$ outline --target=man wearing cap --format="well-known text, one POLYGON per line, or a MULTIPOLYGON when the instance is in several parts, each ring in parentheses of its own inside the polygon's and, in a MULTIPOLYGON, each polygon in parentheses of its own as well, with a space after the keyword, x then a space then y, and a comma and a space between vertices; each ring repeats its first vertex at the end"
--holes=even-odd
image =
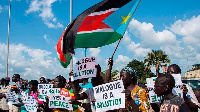
POLYGON ((0 108, 3 110, 9 111, 9 107, 6 99, 5 93, 10 93, 11 91, 11 86, 9 85, 10 79, 10 77, 5 77, 4 80, 5 78, 4 82, 4 86, 0 89, 0 100, 1 98, 0 104, 0 108))

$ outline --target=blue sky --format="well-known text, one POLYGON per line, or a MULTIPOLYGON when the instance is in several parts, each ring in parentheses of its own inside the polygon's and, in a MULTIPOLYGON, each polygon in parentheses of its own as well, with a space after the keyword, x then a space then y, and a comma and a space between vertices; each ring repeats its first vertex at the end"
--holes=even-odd
MULTIPOLYGON (((172 63, 178 64, 182 70, 182 76, 189 69, 191 68, 193 64, 200 63, 200 20, 200 0, 142 0, 128 27, 128 28, 114 56, 114 69, 120 70, 133 59, 144 60, 148 52, 160 49, 166 52, 172 63)), ((69 0, 12 0, 11 13, 10 36, 9 72, 10 78, 14 73, 18 73, 23 77, 29 79, 39 79, 39 77, 44 76, 50 78, 54 78, 58 75, 62 75, 68 78, 69 68, 64 69, 57 60, 56 47, 57 42, 61 35, 64 29, 69 23, 69 0)), ((5 77, 6 75, 7 33, 8 35, 8 12, 9 0, 1 0, 0 3, 0 72, 0 78, 5 77)), ((95 56, 98 58, 98 62, 104 70, 108 68, 107 63, 108 58, 112 55, 117 43, 116 43, 99 48, 87 49, 87 56, 95 56)), ((93 5, 101 1, 102 0, 73 0, 73 18, 74 18, 83 11, 93 5)), ((76 49, 75 51, 74 62, 85 56, 84 49, 76 49)), ((153 66, 151 71, 155 72, 153 66)))

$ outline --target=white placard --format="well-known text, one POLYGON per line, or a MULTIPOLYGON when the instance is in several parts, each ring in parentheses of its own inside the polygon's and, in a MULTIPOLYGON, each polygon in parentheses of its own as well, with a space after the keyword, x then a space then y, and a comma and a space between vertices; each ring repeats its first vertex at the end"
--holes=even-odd
MULTIPOLYGON (((163 99, 162 98, 161 96, 157 96, 157 94, 155 94, 154 89, 155 82, 157 77, 150 77, 152 78, 148 78, 146 79, 147 85, 148 90, 149 88, 149 95, 150 103, 154 103, 159 102, 163 99)), ((181 87, 182 86, 181 75, 179 74, 172 74, 173 78, 174 76, 175 82, 175 86, 172 91, 174 93, 172 94, 179 95, 181 97, 183 97, 183 93, 181 87)))
POLYGON ((19 102, 18 98, 15 92, 10 92, 12 93, 5 93, 6 97, 8 101, 8 105, 16 104, 20 103, 19 102))
POLYGON ((85 78, 96 77, 96 70, 95 65, 97 65, 97 58, 90 56, 92 57, 86 57, 81 59, 77 62, 76 63, 73 70, 73 74, 74 80, 85 78))
POLYGON ((39 92, 38 96, 38 100, 42 101, 46 101, 46 97, 48 94, 50 89, 53 88, 53 84, 38 84, 38 88, 39 92))
POLYGON ((59 91, 59 95, 58 92, 58 88, 54 90, 52 88, 52 91, 55 91, 49 95, 49 108, 60 108, 69 110, 73 110, 72 105, 73 104, 69 104, 69 99, 71 99, 70 96, 70 94, 68 90, 66 90, 60 89, 59 91))
POLYGON ((109 110, 119 109, 121 108, 125 108, 125 95, 124 93, 120 93, 124 90, 124 88, 123 84, 121 80, 117 80, 119 81, 112 82, 97 86, 93 88, 94 92, 94 96, 96 100, 95 104, 96 106, 96 110, 97 112, 101 112, 109 110))
POLYGON ((38 105, 37 104, 37 100, 32 96, 27 95, 29 94, 24 94, 21 99, 22 99, 22 103, 23 102, 25 107, 28 112, 37 112, 38 105))

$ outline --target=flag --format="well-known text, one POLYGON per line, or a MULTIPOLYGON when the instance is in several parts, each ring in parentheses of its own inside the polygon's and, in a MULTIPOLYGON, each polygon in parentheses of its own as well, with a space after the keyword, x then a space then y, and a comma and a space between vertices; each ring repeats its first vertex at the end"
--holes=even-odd
POLYGON ((63 44, 62 43, 63 37, 65 30, 64 30, 57 44, 57 53, 58 59, 63 67, 66 68, 70 63, 70 59, 71 61, 72 57, 70 53, 64 54, 62 51, 62 46, 63 44))
POLYGON ((115 42, 120 39, 123 35, 131 18, 137 7, 140 1, 141 0, 105 0, 89 8, 83 12, 72 21, 68 26, 63 36, 63 53, 66 53, 65 54, 69 52, 74 54, 74 49, 77 48, 95 48, 107 45, 115 42))

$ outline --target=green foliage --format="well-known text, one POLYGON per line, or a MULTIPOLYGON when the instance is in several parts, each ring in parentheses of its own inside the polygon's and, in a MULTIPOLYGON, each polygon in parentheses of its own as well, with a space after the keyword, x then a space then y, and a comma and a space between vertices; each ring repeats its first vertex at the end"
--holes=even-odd
POLYGON ((130 62, 128 62, 130 63, 126 66, 134 68, 134 70, 135 70, 138 77, 138 82, 142 83, 146 83, 146 78, 149 78, 155 76, 155 74, 150 71, 152 70, 148 69, 145 70, 145 66, 146 67, 144 62, 143 61, 139 61, 135 59, 133 60, 130 62))
MULTIPOLYGON (((112 80, 119 80, 117 79, 113 79, 113 77, 117 75, 119 72, 118 70, 112 70, 111 72, 111 76, 112 80)), ((108 69, 107 69, 102 72, 105 74, 107 74, 108 69)))
POLYGON ((155 66, 156 70, 156 75, 158 76, 161 64, 166 63, 170 63, 170 61, 168 55, 166 55, 164 51, 160 50, 152 50, 152 52, 148 53, 146 58, 145 58, 144 62, 146 65, 146 69, 150 69, 152 67, 150 66, 155 66))
POLYGON ((119 71, 117 70, 112 70, 111 75, 111 77, 113 77, 119 73, 119 71))

